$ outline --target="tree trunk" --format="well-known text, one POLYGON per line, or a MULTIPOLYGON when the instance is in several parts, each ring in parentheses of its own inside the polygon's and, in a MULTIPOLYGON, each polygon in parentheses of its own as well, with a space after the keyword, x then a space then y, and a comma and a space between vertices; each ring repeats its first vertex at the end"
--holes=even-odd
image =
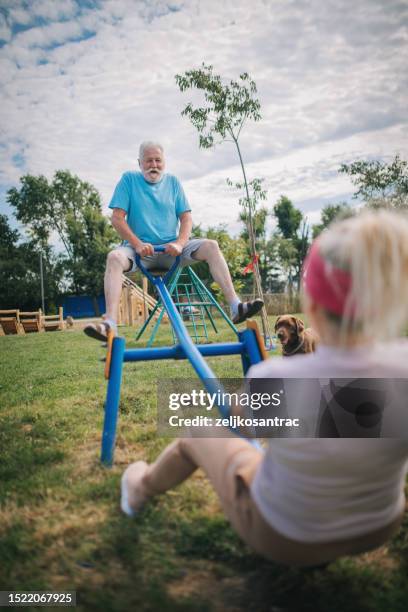
MULTIPOLYGON (((234 141, 237 149, 243 174, 248 205, 247 208, 247 225, 250 244, 251 255, 254 262, 254 266, 253 270, 254 276, 254 293, 262 300, 264 300, 261 280, 258 263, 254 259, 256 255, 256 245, 255 234, 253 225, 249 191, 247 179, 239 144, 236 138, 234 136, 234 141)), ((261 311, 262 328, 265 341, 266 344, 271 343, 272 339, 270 328, 265 305, 264 305, 261 311)))

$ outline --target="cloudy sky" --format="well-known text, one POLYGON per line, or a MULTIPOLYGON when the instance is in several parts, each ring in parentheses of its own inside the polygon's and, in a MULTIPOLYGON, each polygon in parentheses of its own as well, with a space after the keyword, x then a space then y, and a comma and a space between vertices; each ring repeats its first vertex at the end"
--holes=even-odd
POLYGON ((348 178, 338 174, 339 163, 365 158, 391 159, 397 153, 408 159, 407 91, 408 0, 0 0, 0 71, 1 77, 0 208, 8 214, 5 193, 24 173, 43 174, 51 178, 56 169, 69 169, 99 189, 106 209, 115 185, 124 171, 136 169, 138 145, 143 139, 158 139, 165 145, 168 171, 180 177, 193 208, 195 222, 205 226, 226 223, 233 234, 239 229, 237 197, 226 184, 225 178, 241 179, 236 154, 228 142, 210 151, 199 150, 197 132, 180 113, 192 96, 179 92, 173 75, 207 62, 227 80, 247 70, 257 83, 263 121, 246 125, 240 139, 250 178, 264 177, 270 208, 281 194, 288 195, 313 223, 319 221, 319 212, 324 204, 350 199, 353 188, 348 178))

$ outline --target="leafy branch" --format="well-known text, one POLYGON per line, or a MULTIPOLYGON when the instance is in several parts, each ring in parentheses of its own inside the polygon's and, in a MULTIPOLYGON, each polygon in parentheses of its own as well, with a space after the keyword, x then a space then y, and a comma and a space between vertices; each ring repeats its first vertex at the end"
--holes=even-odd
MULTIPOLYGON (((261 299, 263 296, 259 269, 256 259, 256 239, 254 230, 253 217, 258 202, 266 198, 266 193, 262 190, 260 178, 248 181, 239 141, 242 130, 247 120, 259 121, 261 117, 260 110, 260 103, 256 96, 257 92, 256 84, 246 72, 240 74, 237 80, 223 81, 220 76, 214 73, 213 66, 203 63, 199 69, 188 70, 183 74, 177 74, 175 78, 180 91, 195 90, 202 92, 204 99, 204 104, 200 106, 194 106, 192 102, 188 103, 181 114, 189 118, 192 124, 198 130, 200 148, 209 149, 223 142, 232 141, 236 148, 243 176, 243 183, 235 183, 235 187, 244 191, 244 197, 240 198, 240 204, 244 208, 249 237, 251 254, 254 262, 254 279, 256 292, 261 299)), ((262 312, 262 321, 265 338, 271 337, 265 308, 262 312)))

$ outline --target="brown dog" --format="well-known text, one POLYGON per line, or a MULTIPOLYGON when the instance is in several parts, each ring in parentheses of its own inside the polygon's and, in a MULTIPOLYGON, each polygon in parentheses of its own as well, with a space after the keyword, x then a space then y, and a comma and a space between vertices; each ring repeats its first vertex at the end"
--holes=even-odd
POLYGON ((289 315, 283 315, 277 318, 275 325, 275 332, 282 346, 282 356, 291 356, 295 354, 303 354, 313 352, 315 349, 319 338, 312 328, 305 329, 304 322, 299 318, 289 315))

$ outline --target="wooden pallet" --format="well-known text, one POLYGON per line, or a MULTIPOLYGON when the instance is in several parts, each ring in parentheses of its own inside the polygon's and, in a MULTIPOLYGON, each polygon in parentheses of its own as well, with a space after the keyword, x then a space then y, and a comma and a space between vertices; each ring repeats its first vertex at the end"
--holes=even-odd
POLYGON ((43 329, 47 332, 51 331, 55 331, 64 330, 63 309, 64 308, 60 307, 59 308, 58 314, 54 315, 42 315, 41 320, 43 329))
POLYGON ((15 317, 0 317, 0 325, 3 331, 4 335, 15 335, 20 333, 18 321, 19 320, 15 317))
POLYGON ((41 320, 41 310, 37 311, 20 311, 20 323, 25 333, 36 333, 40 332, 42 327, 41 320))

